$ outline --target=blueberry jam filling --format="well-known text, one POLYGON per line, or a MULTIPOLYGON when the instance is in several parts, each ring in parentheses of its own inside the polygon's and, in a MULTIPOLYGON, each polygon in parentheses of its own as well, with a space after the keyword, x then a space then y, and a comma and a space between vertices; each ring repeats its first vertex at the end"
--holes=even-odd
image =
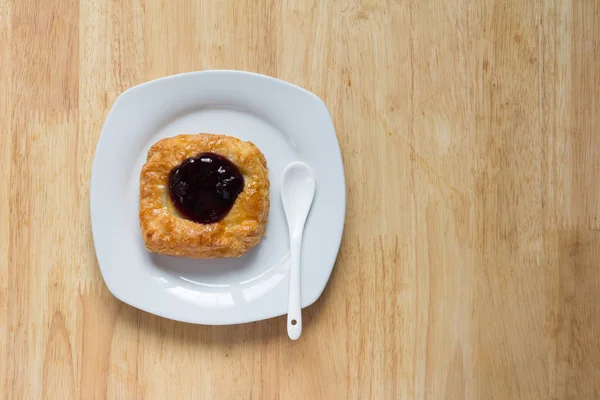
POLYGON ((211 152, 205 152, 183 161, 179 166, 172 169, 169 175, 169 192, 172 203, 183 217, 196 222, 205 224, 217 222, 224 218, 232 208, 238 196, 242 192, 244 185, 244 179, 238 167, 225 157, 211 152))

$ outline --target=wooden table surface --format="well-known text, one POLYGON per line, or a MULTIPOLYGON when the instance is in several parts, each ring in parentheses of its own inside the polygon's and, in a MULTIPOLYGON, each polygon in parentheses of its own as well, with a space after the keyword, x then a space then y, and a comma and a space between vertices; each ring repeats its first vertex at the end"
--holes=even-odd
POLYGON ((286 1, 0 0, 0 391, 0 398, 221 399, 370 399, 600 399, 600 49, 600 2, 595 0, 488 0, 286 1), (304 336, 297 342, 287 340, 284 317, 238 326, 195 326, 163 319, 137 310, 113 298, 103 282, 94 254, 89 217, 89 177, 95 147, 108 110, 120 92, 141 82, 179 72, 222 68, 247 70, 275 76, 307 88, 323 98, 332 115, 343 154, 347 181, 347 217, 342 247, 331 279, 320 301, 305 310, 304 336))

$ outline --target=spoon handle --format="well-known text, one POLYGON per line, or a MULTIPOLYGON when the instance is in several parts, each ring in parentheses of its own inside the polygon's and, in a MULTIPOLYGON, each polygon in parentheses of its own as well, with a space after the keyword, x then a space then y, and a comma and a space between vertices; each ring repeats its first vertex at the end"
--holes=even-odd
POLYGON ((300 253, 302 237, 302 233, 298 234, 290 234, 290 272, 288 305, 287 324, 287 329, 288 335, 292 340, 296 340, 300 337, 302 330, 301 299, 300 296, 300 253))

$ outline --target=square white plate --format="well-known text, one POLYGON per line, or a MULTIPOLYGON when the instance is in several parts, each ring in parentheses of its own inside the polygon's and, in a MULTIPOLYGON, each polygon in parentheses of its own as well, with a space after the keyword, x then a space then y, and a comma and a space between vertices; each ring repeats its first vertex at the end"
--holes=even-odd
POLYGON ((180 321, 204 324, 234 324, 270 318, 287 313, 289 241, 285 216, 280 197, 282 170, 288 163, 299 160, 308 163, 314 171, 317 185, 316 196, 305 228, 301 266, 301 290, 303 308, 315 302, 321 294, 333 269, 343 232, 345 212, 345 181, 340 149, 330 116, 324 103, 315 95, 299 87, 271 77, 239 71, 202 71, 171 76, 148 82, 127 90, 118 97, 109 113, 97 146, 92 172, 90 198, 92 230, 98 262, 104 279, 112 294, 124 302, 150 313, 180 321), (197 260, 156 255, 148 252, 142 241, 138 217, 139 175, 149 147, 160 139, 183 133, 203 133, 222 133, 255 143, 267 158, 271 186, 271 207, 266 235, 257 247, 239 259, 197 260))

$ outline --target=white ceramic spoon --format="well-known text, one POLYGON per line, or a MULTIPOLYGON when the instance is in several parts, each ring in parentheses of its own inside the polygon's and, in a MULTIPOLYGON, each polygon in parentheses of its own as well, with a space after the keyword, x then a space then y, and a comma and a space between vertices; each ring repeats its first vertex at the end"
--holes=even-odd
POLYGON ((316 184, 311 168, 304 162, 293 162, 286 167, 283 173, 281 195, 289 229, 290 243, 290 274, 288 302, 287 331, 290 339, 295 340, 301 336, 302 328, 300 282, 300 262, 302 239, 305 223, 314 198, 316 184))

